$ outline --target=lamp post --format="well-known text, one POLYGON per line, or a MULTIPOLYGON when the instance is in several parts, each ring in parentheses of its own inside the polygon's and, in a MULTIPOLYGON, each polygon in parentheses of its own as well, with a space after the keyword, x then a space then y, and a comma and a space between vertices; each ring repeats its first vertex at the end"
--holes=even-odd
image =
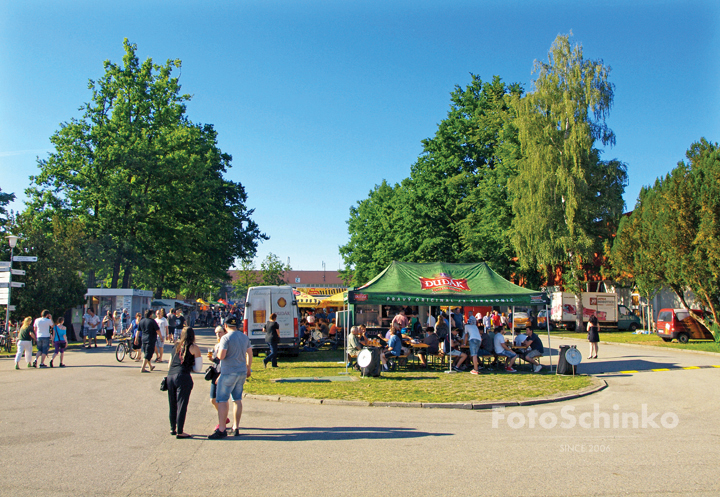
POLYGON ((11 293, 12 271, 12 263, 13 259, 14 249, 20 237, 13 235, 7 236, 9 245, 11 249, 10 266, 10 271, 8 287, 8 299, 6 309, 5 325, 6 331, 9 335, 10 330, 9 321, 9 309, 11 301, 11 293))

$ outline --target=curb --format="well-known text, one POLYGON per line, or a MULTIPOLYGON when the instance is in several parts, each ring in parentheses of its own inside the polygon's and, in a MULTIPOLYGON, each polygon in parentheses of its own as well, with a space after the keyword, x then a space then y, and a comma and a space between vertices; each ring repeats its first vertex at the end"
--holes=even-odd
POLYGON ((517 407, 559 402, 581 398, 602 391, 608 386, 606 381, 593 376, 589 376, 595 384, 570 394, 557 395, 541 398, 516 401, 497 401, 444 403, 402 402, 375 402, 351 400, 329 399, 317 399, 297 397, 287 397, 272 395, 260 395, 244 393, 243 398, 263 401, 321 405, 368 407, 389 407, 412 408, 441 409, 486 410, 501 407, 517 407))
MULTIPOLYGON (((646 345, 631 343, 613 342, 601 341, 598 343, 613 346, 628 346, 636 348, 664 350, 669 350, 673 352, 679 352, 693 354, 705 355, 717 357, 720 357, 720 353, 716 352, 702 351, 698 351, 687 349, 666 347, 650 345, 646 345)), ((583 340, 580 338, 558 336, 559 339, 578 340, 583 340)))

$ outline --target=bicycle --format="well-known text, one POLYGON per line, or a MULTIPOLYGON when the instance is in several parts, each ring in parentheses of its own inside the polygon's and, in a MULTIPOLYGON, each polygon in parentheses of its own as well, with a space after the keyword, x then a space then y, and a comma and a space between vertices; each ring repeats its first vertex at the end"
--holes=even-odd
POLYGON ((12 332, 2 329, 0 336, 0 350, 4 350, 10 354, 12 347, 13 343, 12 336, 12 332))
POLYGON ((140 349, 132 349, 132 342, 133 338, 130 336, 123 336, 118 339, 118 344, 116 348, 116 358, 118 362, 122 362, 127 354, 133 360, 135 360, 140 352, 140 349))

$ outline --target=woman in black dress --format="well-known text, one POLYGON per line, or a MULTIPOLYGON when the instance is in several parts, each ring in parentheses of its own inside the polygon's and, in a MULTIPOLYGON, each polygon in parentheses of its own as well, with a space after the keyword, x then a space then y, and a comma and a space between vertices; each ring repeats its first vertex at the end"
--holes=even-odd
POLYGON ((172 435, 179 439, 190 438, 190 435, 184 432, 184 424, 190 395, 194 385, 191 375, 192 371, 200 372, 202 368, 202 362, 201 351, 195 343, 195 336, 193 328, 187 327, 182 330, 180 338, 174 346, 167 378, 167 386, 169 405, 169 416, 172 435))
POLYGON ((589 320, 587 326, 587 338, 590 344, 590 351, 588 359, 597 358, 599 337, 599 331, 598 320, 596 316, 592 315, 589 320))

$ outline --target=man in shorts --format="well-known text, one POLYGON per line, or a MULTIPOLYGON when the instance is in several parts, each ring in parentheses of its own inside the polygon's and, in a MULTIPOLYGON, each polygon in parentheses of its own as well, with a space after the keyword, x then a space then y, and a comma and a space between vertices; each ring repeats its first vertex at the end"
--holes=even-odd
POLYGON ((506 356, 508 359, 507 365, 505 371, 515 373, 516 371, 513 366, 517 358, 517 354, 516 354, 509 348, 505 342, 505 338, 504 334, 500 331, 496 331, 494 339, 494 345, 495 353, 499 356, 506 356))
POLYGON ((97 346, 97 339, 96 339, 98 328, 100 324, 100 318, 94 312, 92 308, 88 308, 87 312, 83 316, 83 320, 82 325, 86 331, 85 336, 83 343, 85 348, 90 348, 90 340, 92 339, 96 348, 97 346), (87 344, 84 343, 87 338, 87 344))
POLYGON ((207 438, 211 439, 220 439, 227 436, 226 425, 227 416, 229 411, 229 400, 231 396, 234 404, 233 436, 239 436, 239 425, 242 413, 242 395, 245 379, 251 376, 252 348, 248 337, 241 331, 237 330, 237 319, 233 316, 227 318, 224 324, 227 334, 220 339, 217 356, 220 360, 220 369, 221 373, 216 382, 216 397, 218 416, 218 428, 207 438))
POLYGON ((542 369, 542 365, 538 362, 537 357, 541 356, 544 352, 544 348, 540 338, 533 330, 530 330, 523 344, 530 347, 524 356, 524 360, 525 360, 533 365, 533 371, 538 374, 542 369))
POLYGON ((177 323, 176 312, 174 308, 170 310, 170 311, 167 317, 168 325, 167 337, 170 342, 173 343, 179 340, 180 336, 181 329, 177 331, 177 323))
POLYGON ((470 372, 477 375, 482 368, 479 364, 478 356, 487 354, 481 347, 482 336, 477 324, 475 316, 468 316, 468 321, 465 327, 468 340, 470 354, 474 367, 470 372))
POLYGON ((156 345, 160 332, 159 327, 155 319, 155 311, 150 309, 145 312, 145 318, 140 321, 138 328, 141 334, 143 360, 141 368, 141 373, 147 373, 155 369, 154 368, 151 363, 152 358, 155 353, 156 345))
POLYGON ((37 354, 33 366, 41 368, 46 368, 45 360, 49 351, 50 341, 51 335, 50 331, 53 326, 52 316, 48 310, 43 310, 40 317, 35 320, 33 325, 35 334, 37 338, 37 354), (40 361, 38 365, 38 360, 40 361))

